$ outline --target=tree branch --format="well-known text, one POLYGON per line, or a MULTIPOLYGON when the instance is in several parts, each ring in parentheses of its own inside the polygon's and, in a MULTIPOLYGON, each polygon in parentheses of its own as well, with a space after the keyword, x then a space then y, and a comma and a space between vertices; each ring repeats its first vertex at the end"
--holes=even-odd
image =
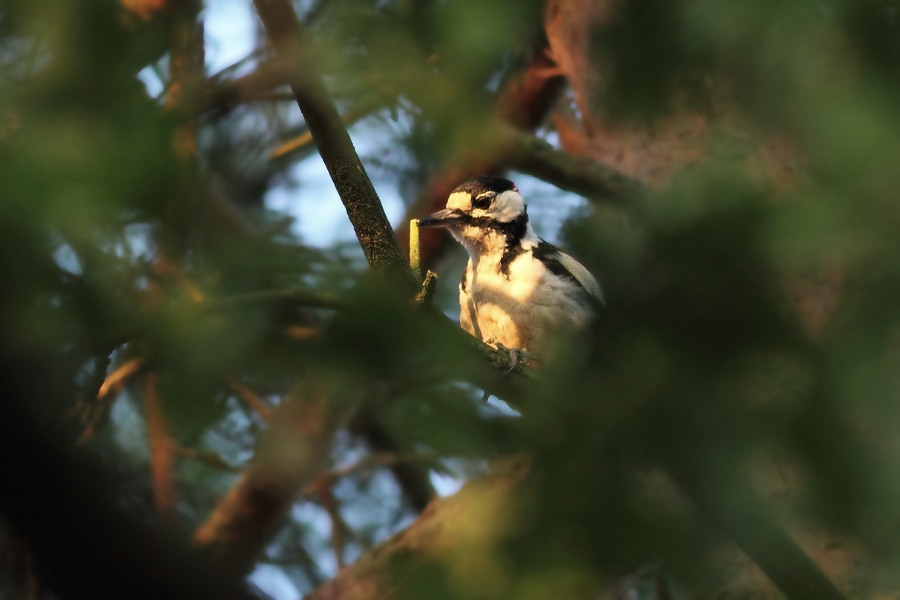
POLYGON ((328 171, 343 203, 368 261, 372 267, 402 274, 398 279, 410 286, 413 282, 412 274, 404 253, 397 241, 373 185, 368 177, 336 108, 316 68, 312 49, 302 30, 297 14, 287 0, 254 0, 257 11, 280 56, 291 61, 291 88, 328 171))
POLYGON ((502 162, 508 167, 550 183, 563 190, 578 194, 592 201, 622 205, 645 189, 642 184, 612 168, 603 165, 590 158, 579 157, 557 149, 539 137, 499 124, 496 135, 504 149, 502 162))
POLYGON ((247 574, 262 554, 268 542, 285 520, 291 507, 304 488, 318 476, 330 457, 332 438, 358 406, 359 391, 326 384, 314 378, 297 387, 303 395, 294 394, 275 410, 271 427, 260 439, 253 462, 194 535, 195 543, 206 550, 218 563, 234 573, 247 574))
POLYGON ((154 497, 154 501, 160 520, 165 521, 171 517, 175 502, 174 481, 172 472, 174 453, 174 446, 162 408, 159 396, 158 383, 158 377, 155 373, 151 372, 145 376, 144 409, 144 417, 147 429, 150 449, 150 457, 154 497))

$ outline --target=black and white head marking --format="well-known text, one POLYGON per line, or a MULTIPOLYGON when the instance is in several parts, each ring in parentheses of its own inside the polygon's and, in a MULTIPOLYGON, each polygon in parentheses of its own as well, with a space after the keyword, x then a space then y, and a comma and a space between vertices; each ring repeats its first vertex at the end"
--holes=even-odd
POLYGON ((512 182, 499 177, 485 176, 468 180, 457 186, 449 196, 446 208, 419 220, 419 225, 444 227, 467 249, 469 260, 460 282, 460 325, 468 333, 488 343, 530 351, 541 348, 547 333, 565 321, 581 327, 594 318, 603 298, 599 285, 586 268, 560 249, 541 240, 530 225, 524 200, 512 182))
POLYGON ((500 254, 500 271, 507 276, 510 263, 525 251, 520 243, 529 233, 528 215, 524 200, 513 183, 505 178, 493 176, 480 176, 465 181, 456 187, 448 198, 447 208, 420 221, 421 226, 445 226, 473 255, 500 254))

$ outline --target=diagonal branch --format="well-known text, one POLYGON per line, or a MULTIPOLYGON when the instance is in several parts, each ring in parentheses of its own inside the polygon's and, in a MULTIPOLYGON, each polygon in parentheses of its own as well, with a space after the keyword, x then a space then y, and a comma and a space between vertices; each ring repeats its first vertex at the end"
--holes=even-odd
POLYGON ((405 254, 398 243, 375 190, 356 152, 348 133, 315 65, 312 49, 302 30, 298 17, 288 0, 253 0, 259 15, 280 56, 291 61, 290 77, 292 90, 321 156, 343 203, 370 266, 404 274, 402 278, 411 284, 413 279, 405 254))

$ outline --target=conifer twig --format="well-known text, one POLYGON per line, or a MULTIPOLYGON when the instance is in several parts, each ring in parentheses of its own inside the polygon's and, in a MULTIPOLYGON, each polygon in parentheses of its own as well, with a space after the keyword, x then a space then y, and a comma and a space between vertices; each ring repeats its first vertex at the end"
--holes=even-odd
POLYGON ((113 389, 124 383, 125 380, 138 372, 144 361, 144 357, 136 357, 126 362, 119 367, 105 379, 98 392, 97 398, 101 399, 105 396, 113 389))

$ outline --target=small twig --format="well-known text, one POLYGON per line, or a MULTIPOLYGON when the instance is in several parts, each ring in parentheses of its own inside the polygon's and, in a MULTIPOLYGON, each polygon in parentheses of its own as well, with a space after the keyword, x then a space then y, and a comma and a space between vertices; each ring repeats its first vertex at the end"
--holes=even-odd
POLYGON ((421 288, 415 299, 418 304, 430 304, 432 301, 437 288, 437 283, 438 275, 430 270, 427 271, 427 272, 421 288))
POLYGON ((98 392, 97 398, 101 399, 114 389, 118 390, 125 380, 139 371, 144 362, 144 357, 136 357, 123 364, 105 379, 98 392))
POLYGON ((84 427, 75 444, 77 446, 85 443, 93 436, 97 429, 107 418, 112 404, 112 398, 99 398, 99 391, 104 383, 111 360, 111 351, 96 358, 92 375, 83 392, 78 397, 70 415, 75 416, 84 427))
POLYGON ((269 422, 272 415, 272 409, 263 402, 251 389, 235 378, 231 377, 225 377, 228 384, 241 400, 257 413, 264 422, 269 422))
POLYGON ((268 48, 257 48, 245 56, 234 63, 226 67, 209 77, 209 81, 220 81, 225 79, 238 70, 244 65, 250 61, 261 57, 268 52, 268 48))
POLYGON ((100 391, 106 380, 106 374, 111 363, 112 356, 112 352, 104 352, 103 355, 96 358, 94 364, 94 371, 88 384, 87 391, 84 397, 87 401, 91 402, 101 397, 100 391))
POLYGON ((417 304, 430 304, 436 291, 437 274, 428 270, 423 281, 422 278, 420 259, 420 250, 419 223, 418 219, 412 219, 409 224, 409 259, 412 270, 416 280, 422 281, 421 288, 416 296, 415 300, 417 304))
POLYGON ((162 520, 168 520, 171 516, 174 506, 174 483, 172 471, 174 447, 163 412, 158 393, 158 378, 156 374, 151 372, 145 376, 144 415, 148 434, 154 494, 154 501, 158 514, 162 520))

